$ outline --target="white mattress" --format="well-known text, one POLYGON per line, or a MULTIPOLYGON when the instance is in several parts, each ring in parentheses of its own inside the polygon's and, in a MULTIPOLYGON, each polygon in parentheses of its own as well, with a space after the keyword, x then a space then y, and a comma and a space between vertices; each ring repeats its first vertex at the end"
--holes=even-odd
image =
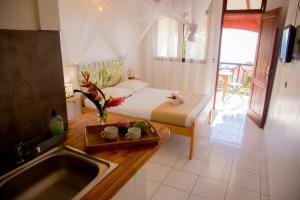
MULTIPOLYGON (((170 96, 172 92, 176 92, 177 91, 159 89, 151 88, 147 87, 138 92, 134 93, 131 97, 127 98, 123 104, 119 106, 110 108, 108 111, 125 115, 135 117, 141 118, 147 120, 151 120, 151 114, 154 109, 164 102, 168 100, 166 97, 170 96)), ((191 127, 195 118, 196 118, 205 106, 210 99, 210 97, 206 95, 205 97, 188 115, 185 122, 185 127, 191 127)), ((83 101, 85 106, 91 108, 96 108, 94 104, 87 98, 83 101)))

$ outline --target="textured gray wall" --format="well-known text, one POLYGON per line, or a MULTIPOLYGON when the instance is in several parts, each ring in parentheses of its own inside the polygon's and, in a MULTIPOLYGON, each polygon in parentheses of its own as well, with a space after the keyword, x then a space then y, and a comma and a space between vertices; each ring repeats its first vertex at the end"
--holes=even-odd
POLYGON ((5 156, 18 141, 25 141, 40 136, 49 135, 48 123, 51 118, 51 114, 52 108, 56 110, 64 117, 65 127, 67 127, 67 118, 62 64, 59 33, 58 31, 29 31, 7 30, 0 30, 0 156, 5 156))

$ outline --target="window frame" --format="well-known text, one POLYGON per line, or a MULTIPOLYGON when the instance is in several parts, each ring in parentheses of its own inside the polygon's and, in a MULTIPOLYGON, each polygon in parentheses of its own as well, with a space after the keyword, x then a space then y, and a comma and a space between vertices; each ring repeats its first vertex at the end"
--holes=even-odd
MULTIPOLYGON (((209 6, 208 10, 205 12, 208 14, 207 21, 207 33, 205 49, 205 55, 204 59, 199 59, 185 58, 184 51, 184 36, 185 24, 181 22, 178 22, 178 40, 177 57, 171 57, 157 56, 157 50, 155 47, 154 55, 154 59, 160 61, 183 62, 181 63, 196 63, 205 64, 207 63, 208 53, 208 46, 210 33, 211 29, 210 31, 211 25, 210 27, 211 15, 211 6, 209 6)), ((155 25, 154 32, 157 33, 158 33, 158 24, 156 23, 155 25)), ((153 41, 154 42, 158 43, 157 34, 154 34, 156 36, 155 37, 153 41)))
POLYGON ((227 13, 239 13, 241 12, 250 13, 265 12, 267 3, 267 0, 262 0, 261 7, 260 9, 244 9, 228 10, 227 8, 227 4, 228 0, 223 0, 223 11, 227 13))

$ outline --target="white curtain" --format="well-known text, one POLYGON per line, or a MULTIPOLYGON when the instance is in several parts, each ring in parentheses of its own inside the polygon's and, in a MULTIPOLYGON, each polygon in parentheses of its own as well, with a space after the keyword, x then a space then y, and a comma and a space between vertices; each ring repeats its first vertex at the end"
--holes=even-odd
POLYGON ((97 38, 101 38, 99 42, 104 43, 104 46, 109 46, 109 50, 113 53, 115 58, 124 59, 134 50, 145 34, 149 29, 153 22, 157 21, 158 17, 162 15, 170 16, 184 23, 197 24, 199 17, 206 11, 211 0, 59 0, 60 17, 61 27, 61 35, 64 63, 71 64, 80 63, 93 44, 97 42, 97 38))
POLYGON ((209 19, 210 13, 206 13, 208 14, 203 14, 198 22, 198 25, 194 28, 193 25, 186 25, 186 31, 184 32, 188 33, 188 35, 187 39, 186 46, 185 58, 190 59, 194 59, 198 60, 205 61, 207 56, 207 40, 209 36, 208 37, 209 19), (197 29, 192 33, 187 31, 192 29, 195 28, 197 29))
POLYGON ((161 17, 160 17, 157 23, 153 24, 153 39, 154 45, 153 54, 155 57, 159 57, 176 58, 178 57, 177 52, 178 54, 178 48, 179 28, 178 23, 177 21, 173 19, 168 17, 163 16, 161 17))
MULTIPOLYGON (((59 0, 61 45, 63 58, 65 76, 66 82, 71 82, 76 85, 77 76, 76 69, 72 66, 79 63, 89 63, 102 60, 118 59, 125 63, 132 52, 136 50, 137 46, 142 38, 158 15, 158 10, 153 6, 138 0, 59 0)), ((127 65, 124 65, 124 78, 127 73, 127 65)))
MULTIPOLYGON (((195 36, 202 45, 198 46, 197 42, 187 42, 188 49, 185 56, 188 58, 199 58, 202 60, 209 57, 206 55, 208 19, 206 13, 210 5, 211 1, 193 1, 188 0, 184 1, 176 0, 165 0, 159 6, 161 11, 167 16, 176 19, 177 23, 179 27, 178 31, 169 27, 175 27, 170 20, 166 29, 165 34, 168 35, 168 39, 164 39, 164 42, 160 43, 157 37, 159 35, 158 30, 159 24, 155 23, 147 34, 142 43, 143 53, 141 73, 142 79, 150 83, 152 87, 179 90, 191 91, 199 93, 211 93, 209 85, 210 82, 207 77, 210 77, 210 63, 204 63, 196 62, 192 63, 188 62, 181 62, 183 42, 182 39, 182 24, 187 24, 187 28, 192 27, 196 27, 195 36), (158 59, 153 57, 160 53, 160 56, 172 57, 171 54, 173 46, 169 45, 169 41, 174 35, 178 35, 177 58, 167 59, 158 59), (201 53, 201 55, 196 54, 196 51, 201 53)), ((174 41, 172 44, 176 44, 174 41)), ((163 34, 161 36, 163 39, 163 34)))
POLYGON ((99 29, 102 17, 102 13, 100 12, 98 7, 95 1, 75 0, 59 0, 60 27, 61 46, 62 50, 63 58, 64 65, 70 65, 80 63, 82 59, 96 38, 99 33, 99 29))
POLYGON ((183 63, 180 61, 159 60, 153 58, 153 38, 152 36, 153 32, 152 27, 143 40, 142 44, 143 52, 141 71, 141 79, 149 83, 153 87, 167 89, 181 90, 192 91, 200 93, 206 92, 208 85, 207 76, 209 72, 206 64, 196 63, 189 63, 187 62, 183 63))
POLYGON ((154 8, 142 3, 137 0, 109 0, 105 9, 103 13, 103 18, 101 26, 101 34, 108 43, 117 58, 123 60, 134 50, 152 23, 155 17, 154 8))
MULTIPOLYGON (((157 20, 159 16, 164 15, 170 16, 182 22, 194 24, 198 22, 192 17, 206 9, 199 6, 206 4, 212 0, 59 0, 60 21, 61 33, 61 41, 63 60, 64 66, 72 66, 75 64, 93 62, 101 60, 118 59, 125 61, 128 57, 136 48, 153 23, 157 20)), ((65 71, 72 71, 71 79, 75 79, 74 69, 69 69, 65 71)), ((124 75, 127 71, 125 67, 124 75)))

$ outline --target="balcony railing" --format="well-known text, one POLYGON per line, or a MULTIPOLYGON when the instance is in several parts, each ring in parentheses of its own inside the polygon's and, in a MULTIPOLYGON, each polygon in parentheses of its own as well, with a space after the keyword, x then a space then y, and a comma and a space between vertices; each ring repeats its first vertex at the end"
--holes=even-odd
POLYGON ((219 91, 223 90, 223 94, 222 98, 223 100, 227 93, 232 94, 237 93, 235 94, 242 95, 248 95, 249 89, 250 87, 253 70, 253 64, 240 63, 222 62, 220 63, 219 74, 219 80, 218 89, 219 91))

